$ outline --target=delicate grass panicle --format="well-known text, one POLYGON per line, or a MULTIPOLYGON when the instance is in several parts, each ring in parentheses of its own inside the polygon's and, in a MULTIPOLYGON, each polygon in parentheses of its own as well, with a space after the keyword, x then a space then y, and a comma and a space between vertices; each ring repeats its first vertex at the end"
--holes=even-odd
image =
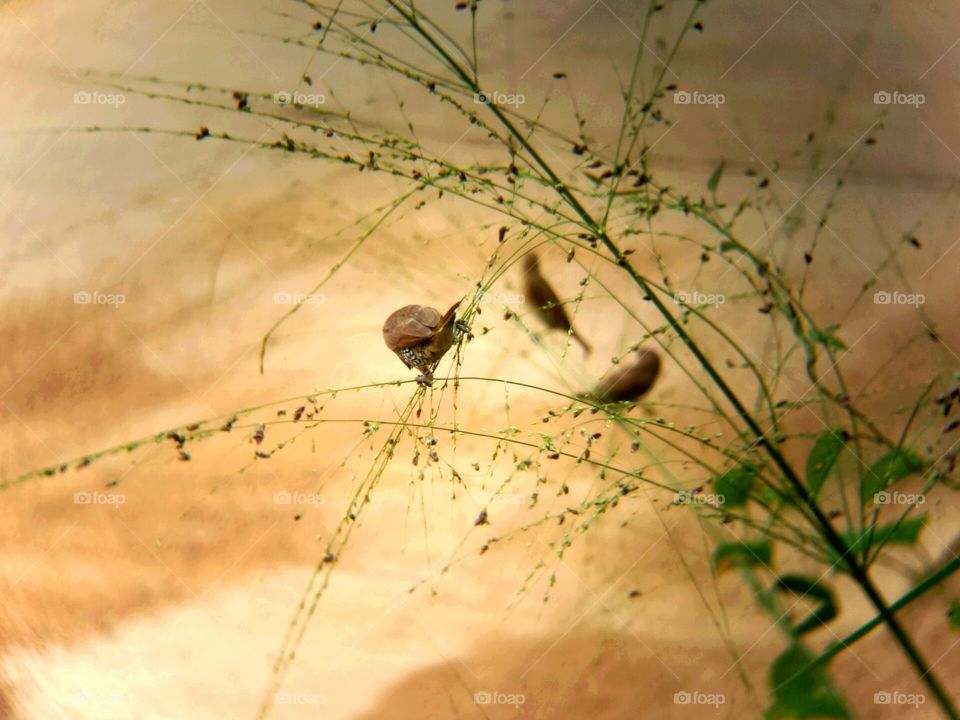
MULTIPOLYGON (((927 377, 907 413, 878 418, 864 407, 878 380, 852 391, 837 360, 845 353, 844 324, 872 293, 875 275, 864 273, 862 289, 849 310, 831 317, 811 307, 810 290, 818 269, 813 257, 827 230, 822 222, 810 229, 783 217, 765 164, 736 175, 722 162, 700 188, 664 185, 648 151, 652 133, 670 127, 675 87, 668 71, 691 30, 698 29, 702 2, 674 3, 667 23, 662 5, 651 2, 639 32, 635 58, 622 82, 619 129, 613 142, 601 146, 578 109, 568 122, 546 120, 545 106, 530 111, 486 86, 478 53, 485 2, 462 1, 454 22, 438 22, 411 2, 340 0, 326 4, 304 0, 290 4, 291 35, 273 37, 307 62, 299 91, 278 99, 269 89, 220 87, 90 73, 105 87, 208 109, 210 120, 203 128, 133 130, 184 136, 185 141, 240 143, 281 154, 345 164, 365 173, 392 175, 408 184, 404 194, 359 222, 356 243, 304 296, 314 296, 399 207, 422 202, 469 203, 489 211, 495 248, 460 311, 477 336, 454 347, 431 389, 408 382, 410 400, 395 414, 366 418, 337 417, 336 397, 347 392, 383 393, 383 384, 329 390, 194 423, 82 458, 79 466, 170 438, 197 454, 203 441, 225 430, 259 433, 257 462, 334 423, 356 423, 370 442, 350 498, 282 640, 261 716, 265 716, 357 524, 389 465, 413 461, 417 477, 438 476, 465 491, 457 466, 457 442, 464 438, 490 444, 489 485, 474 533, 487 524, 487 506, 504 497, 522 497, 527 521, 498 529, 480 551, 551 523, 558 534, 551 551, 560 556, 599 520, 648 491, 660 507, 678 505, 695 514, 712 545, 714 573, 737 570, 754 593, 758 606, 778 621, 787 645, 769 669, 768 717, 846 717, 852 710, 828 674, 828 662, 879 625, 889 631, 945 717, 958 718, 955 703, 894 612, 936 586, 960 565, 956 559, 920 580, 898 602, 886 602, 870 570, 901 546, 916 544, 926 519, 923 498, 956 483, 955 458, 938 431, 960 411, 955 378, 927 377), (569 391, 562 392, 502 378, 460 376, 460 362, 485 335, 493 285, 535 249, 563 254, 584 276, 578 296, 563 299, 574 317, 587 303, 606 303, 636 328, 636 343, 621 352, 625 360, 641 347, 658 348, 666 372, 680 378, 697 400, 682 406, 649 400, 644 414, 578 396, 580 378, 569 376, 569 391), (322 105, 300 100, 310 90, 309 65, 326 54, 405 83, 453 124, 482 129, 493 149, 482 164, 421 143, 413 121, 399 128, 363 125, 328 96, 322 105), (807 634, 829 625, 841 611, 834 589, 840 575, 849 578, 872 605, 876 616, 851 635, 818 651, 807 634), (486 398, 504 397, 504 430, 488 431, 459 424, 457 397, 465 388, 490 385, 486 398), (546 476, 564 462, 592 469, 597 476, 588 497, 544 510, 537 497, 555 489, 546 476), (510 398, 515 391, 540 393, 550 409, 538 430, 527 432, 510 424, 510 398), (273 135, 244 137, 218 130, 218 115, 239 112, 276 124, 273 135), (675 33, 661 60, 646 51, 652 33, 675 33), (695 269, 681 287, 663 258, 666 253, 695 269), (887 501, 907 484, 916 492, 910 504, 887 501), (807 392, 793 393, 783 386, 785 376, 804 379, 807 392), (765 237, 743 236, 743 225, 759 220, 765 237), (678 412, 701 419, 681 428, 669 420, 678 412), (745 195, 732 204, 724 187, 746 186, 745 195), (799 598, 811 608, 804 618, 790 615, 799 598), (298 409, 277 417, 278 406, 298 409)), ((870 147, 867 143, 844 158, 823 216, 842 194, 844 175, 870 147)), ((534 339, 529 312, 504 304, 504 318, 534 339)), ((261 372, 276 328, 302 307, 295 304, 262 339, 261 372)), ((916 243, 905 242, 890 252, 884 267, 916 243)), ((908 343, 938 341, 925 321, 927 339, 917 332, 908 343)), ((453 571, 465 545, 454 549, 444 572, 453 571)), ((549 569, 545 562, 532 571, 525 587, 549 569)), ((6 483, 62 472, 51 468, 6 483)))

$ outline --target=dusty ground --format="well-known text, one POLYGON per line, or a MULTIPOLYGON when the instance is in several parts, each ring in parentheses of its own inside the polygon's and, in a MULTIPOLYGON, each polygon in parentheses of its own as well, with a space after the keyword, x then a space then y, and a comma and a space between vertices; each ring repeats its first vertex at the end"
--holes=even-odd
MULTIPOLYGON (((283 51, 246 31, 269 32, 287 22, 264 5, 239 11, 229 2, 100 2, 71 5, 37 0, 0 4, 0 99, 3 103, 0 246, 0 479, 173 427, 272 402, 256 419, 275 420, 309 392, 407 377, 379 340, 382 318, 400 303, 428 300, 438 305, 465 294, 496 244, 496 219, 454 202, 406 208, 376 233, 311 304, 284 326, 270 347, 264 376, 256 370, 259 337, 286 308, 275 297, 311 288, 361 233, 353 221, 399 195, 403 186, 319 163, 229 145, 152 135, 63 133, 95 124, 195 128, 211 120, 203 110, 131 97, 121 108, 76 106, 72 94, 93 88, 79 73, 86 68, 280 90, 302 73, 306 57, 283 51), (76 292, 123 293, 122 306, 75 304, 76 292)), ((784 644, 735 576, 710 579, 704 538, 693 521, 652 492, 626 499, 558 561, 549 548, 563 530, 540 527, 478 553, 487 540, 569 502, 589 495, 596 478, 569 466, 551 473, 535 512, 507 504, 492 507, 489 526, 475 527, 478 493, 492 490, 489 442, 441 439, 440 449, 459 467, 463 485, 432 465, 421 479, 408 443, 380 480, 285 680, 274 717, 399 718, 760 717, 765 701, 764 668, 784 644), (674 692, 724 693, 720 707, 676 705, 674 692), (755 688, 746 690, 716 625, 722 624, 755 688), (515 696, 511 704, 477 705, 477 692, 515 696)), ((191 462, 180 462, 171 441, 4 490, 0 584, 5 716, 26 718, 251 717, 262 699, 282 634, 384 433, 367 440, 356 423, 330 423, 302 435, 269 460, 255 461, 246 419, 232 432, 190 447, 191 462), (122 506, 76 504, 78 491, 122 497, 122 506), (277 504, 277 493, 318 494, 314 503, 277 504)), ((902 268, 884 271, 877 286, 925 292, 925 317, 943 340, 900 345, 920 327, 909 310, 874 307, 851 318, 844 368, 858 388, 892 355, 871 395, 877 411, 896 407, 931 369, 957 368, 955 179, 960 143, 948 123, 960 50, 951 50, 957 11, 942 3, 878 4, 859 14, 815 3, 764 7, 711 5, 677 68, 684 86, 728 95, 722 109, 675 108, 679 120, 653 151, 671 183, 701 185, 721 156, 737 169, 778 156, 784 211, 799 197, 819 209, 832 182, 814 183, 873 132, 881 139, 851 172, 843 209, 830 219, 838 239, 822 243, 812 297, 819 313, 843 308, 903 230, 923 236, 924 250, 902 268), (928 94, 922 108, 893 108, 879 129, 872 93, 899 87, 928 94)), ((609 62, 628 62, 638 11, 628 1, 545 9, 491 2, 487 36, 492 80, 541 98, 554 71, 565 69, 600 138, 616 126, 616 79, 609 62)), ((576 321, 599 346, 589 359, 552 336, 542 351, 492 311, 481 317, 492 332, 470 344, 462 373, 574 388, 603 372, 638 332, 601 302, 586 302, 576 321)), ((878 634, 841 657, 834 672, 861 717, 937 717, 930 701, 918 709, 875 705, 877 691, 915 692, 915 681, 896 649, 878 634)), ((466 381, 458 399, 458 421, 483 429, 537 429, 552 400, 525 390, 502 391, 466 381)), ((904 614, 926 653, 957 693, 958 636, 947 634, 942 617, 954 586, 932 595, 904 614)), ((326 402, 325 419, 395 418, 412 389, 406 384, 383 391, 348 392, 326 402)), ((344 64, 335 73, 342 100, 376 119, 396 111, 391 86, 344 64)), ((949 494, 934 504, 922 551, 904 557, 914 567, 942 554, 958 523, 949 494)), ((487 150, 481 133, 461 137, 422 105, 407 110, 429 141, 479 155, 487 150)), ((684 376, 667 366, 654 398, 668 406, 692 397, 684 376)), ((867 608, 847 591, 836 634, 854 629, 867 608)), ((692 272, 685 250, 657 244, 680 278, 692 272)), ((560 286, 572 294, 581 274, 550 256, 560 286)), ((890 598, 906 587, 900 573, 881 574, 890 598)), ((293 435, 290 427, 269 426, 264 448, 293 435)), ((730 318, 748 344, 760 338, 730 318)), ((499 287, 515 293, 516 276, 499 287)))

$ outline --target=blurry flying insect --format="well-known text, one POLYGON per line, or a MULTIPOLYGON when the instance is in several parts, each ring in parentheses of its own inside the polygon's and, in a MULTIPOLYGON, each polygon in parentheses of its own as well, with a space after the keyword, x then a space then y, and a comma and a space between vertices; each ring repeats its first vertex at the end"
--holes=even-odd
POLYGON ((606 403, 621 402, 636 402, 651 389, 659 374, 661 364, 659 355, 653 349, 641 349, 637 353, 633 362, 623 367, 618 367, 613 371, 607 374, 587 396, 606 403))
POLYGON ((578 341, 588 355, 591 351, 591 346, 574 330, 569 316, 555 291, 540 271, 538 257, 532 253, 528 253, 523 259, 524 281, 524 298, 534 309, 536 315, 551 329, 563 330, 578 341))
POLYGON ((388 317, 383 326, 382 332, 385 345, 399 357, 408 368, 419 370, 421 374, 417 377, 418 384, 432 386, 433 371, 441 359, 455 342, 459 342, 464 334, 470 336, 470 328, 464 323, 456 319, 456 310, 461 303, 462 299, 452 305, 444 315, 432 307, 416 305, 407 305, 397 310, 388 317))
POLYGON ((475 520, 474 523, 475 526, 488 525, 489 523, 487 510, 483 509, 475 520))
POLYGON ((258 424, 255 429, 255 431, 252 436, 252 438, 258 445, 263 442, 264 438, 265 429, 263 424, 258 424))

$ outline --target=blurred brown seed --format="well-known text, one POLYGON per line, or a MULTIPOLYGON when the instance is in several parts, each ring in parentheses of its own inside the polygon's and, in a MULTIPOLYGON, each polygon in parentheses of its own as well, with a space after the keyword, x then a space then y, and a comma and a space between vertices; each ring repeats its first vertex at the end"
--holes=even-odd
POLYGON ((638 351, 635 360, 627 365, 618 366, 604 377, 589 395, 603 402, 617 402, 636 401, 649 391, 658 377, 661 363, 659 356, 653 349, 643 349, 638 351))
POLYGON ((571 321, 565 307, 561 303, 558 295, 540 271, 538 258, 532 252, 523 257, 524 283, 524 298, 534 309, 537 316, 551 329, 561 330, 570 334, 580 343, 586 353, 590 353, 591 347, 572 327, 571 321))
POLYGON ((462 300, 455 303, 443 316, 434 308, 417 305, 409 305, 401 308, 390 315, 384 324, 382 332, 386 346, 398 356, 408 368, 416 368, 421 374, 417 379, 420 383, 429 385, 432 381, 432 373, 436 366, 455 341, 458 334, 470 330, 456 321, 455 312, 462 300))

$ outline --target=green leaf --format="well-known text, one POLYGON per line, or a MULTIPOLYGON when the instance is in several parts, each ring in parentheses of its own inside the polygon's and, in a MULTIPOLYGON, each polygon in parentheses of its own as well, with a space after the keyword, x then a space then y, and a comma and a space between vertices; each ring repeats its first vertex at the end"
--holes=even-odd
MULTIPOLYGON (((910 518, 901 521, 873 527, 872 534, 870 528, 866 529, 862 535, 844 532, 840 535, 852 550, 851 556, 864 555, 869 549, 881 543, 888 544, 911 545, 916 543, 926 521, 926 514, 918 517, 910 518)), ((831 549, 831 554, 836 560, 836 555, 831 549)))
POLYGON ((772 546, 768 540, 756 542, 736 542, 724 543, 718 546, 713 555, 712 562, 715 571, 720 574, 736 566, 749 566, 761 564, 768 567, 772 561, 772 546))
POLYGON ((837 615, 837 605, 832 590, 826 585, 816 580, 806 576, 790 574, 779 577, 771 591, 788 591, 802 598, 814 601, 819 601, 819 605, 802 621, 793 626, 791 630, 795 636, 799 637, 826 624, 837 615))
POLYGON ((812 330, 810 334, 811 341, 825 345, 830 348, 838 350, 844 350, 848 348, 840 339, 836 337, 835 333, 838 328, 835 323, 821 330, 812 330))
POLYGON ((835 690, 824 667, 818 664, 808 668, 814 658, 800 643, 794 643, 775 660, 770 669, 770 683, 774 702, 764 716, 769 720, 777 720, 807 718, 848 718, 849 714, 842 698, 835 690))
POLYGON ((725 161, 721 161, 718 167, 714 171, 707 182, 707 188, 711 193, 715 193, 722 175, 725 168, 725 161))
POLYGON ((960 632, 960 600, 954 598, 951 602, 947 613, 948 623, 951 630, 960 632))
POLYGON ((911 450, 904 448, 896 448, 885 455, 872 465, 868 471, 862 486, 862 500, 864 505, 874 499, 876 495, 894 483, 912 474, 921 472, 925 467, 924 461, 918 454, 911 450))
POLYGON ((815 499, 819 493, 824 483, 834 466, 840 453, 845 445, 845 433, 841 430, 831 430, 826 431, 819 436, 808 456, 806 466, 806 483, 811 496, 815 499))
POLYGON ((739 507, 745 504, 752 488, 757 474, 757 469, 753 465, 743 464, 725 472, 717 477, 714 488, 716 495, 723 497, 719 504, 729 507, 739 507))

